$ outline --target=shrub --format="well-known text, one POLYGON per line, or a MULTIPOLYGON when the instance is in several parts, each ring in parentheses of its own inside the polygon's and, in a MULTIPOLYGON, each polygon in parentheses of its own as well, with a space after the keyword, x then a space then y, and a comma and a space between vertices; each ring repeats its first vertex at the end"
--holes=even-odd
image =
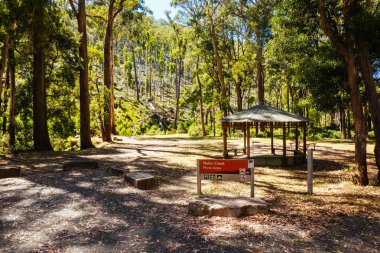
POLYGON ((188 128, 189 128, 187 124, 186 123, 181 121, 181 122, 178 123, 176 133, 177 131, 177 135, 178 134, 188 133, 188 128))
POLYGON ((156 125, 152 125, 146 132, 147 135, 159 135, 163 134, 162 130, 156 125))
POLYGON ((201 129, 200 125, 196 124, 192 124, 189 128, 188 132, 189 136, 196 137, 196 136, 200 136, 201 134, 201 129))

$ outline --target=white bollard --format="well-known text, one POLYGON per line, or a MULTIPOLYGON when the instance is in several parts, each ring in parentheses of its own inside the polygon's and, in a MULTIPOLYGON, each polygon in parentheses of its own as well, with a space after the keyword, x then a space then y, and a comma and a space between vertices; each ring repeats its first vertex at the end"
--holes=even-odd
POLYGON ((312 148, 308 148, 307 151, 307 186, 308 194, 313 194, 313 150, 312 148))

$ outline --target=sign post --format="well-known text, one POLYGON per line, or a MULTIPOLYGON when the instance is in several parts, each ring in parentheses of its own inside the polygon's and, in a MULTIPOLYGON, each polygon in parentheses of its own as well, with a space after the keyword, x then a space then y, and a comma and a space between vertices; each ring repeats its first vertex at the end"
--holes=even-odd
POLYGON ((251 197, 254 197, 254 164, 253 160, 241 159, 227 159, 229 160, 221 159, 198 159, 197 162, 197 191, 198 195, 202 195, 201 186, 201 180, 209 180, 226 181, 247 182, 251 182, 251 197))
POLYGON ((308 194, 313 194, 313 150, 312 148, 308 148, 307 153, 307 184, 308 194))

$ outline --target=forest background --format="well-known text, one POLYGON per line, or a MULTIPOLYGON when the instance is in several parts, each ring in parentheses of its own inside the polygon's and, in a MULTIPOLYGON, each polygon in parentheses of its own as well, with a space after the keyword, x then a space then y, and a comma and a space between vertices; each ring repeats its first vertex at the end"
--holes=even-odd
MULTIPOLYGON (((347 1, 319 0, 251 0, 221 1, 174 0, 170 3, 178 9, 176 16, 168 12, 165 19, 155 20, 142 0, 32 0, 0 0, 0 45, 1 49, 0 72, 0 153, 26 151, 73 150, 93 147, 91 137, 100 136, 103 141, 112 141, 112 134, 125 136, 187 133, 191 136, 221 136, 220 117, 263 103, 310 118, 307 138, 314 140, 325 138, 354 139, 356 148, 357 183, 367 185, 366 143, 368 139, 374 139, 376 163, 380 169, 380 130, 379 81, 380 3, 376 0, 347 1)), ((265 137, 269 134, 266 130, 256 132, 256 136, 265 137)), ((288 131, 289 139, 294 137, 295 131, 288 131)), ((280 136, 281 128, 274 132, 280 136)))

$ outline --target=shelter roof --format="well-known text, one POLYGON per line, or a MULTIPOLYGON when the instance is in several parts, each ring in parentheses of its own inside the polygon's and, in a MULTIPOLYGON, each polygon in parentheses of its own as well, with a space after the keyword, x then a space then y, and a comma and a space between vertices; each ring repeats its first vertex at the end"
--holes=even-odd
POLYGON ((251 108, 244 110, 238 112, 220 119, 221 122, 308 122, 309 119, 298 115, 293 113, 288 112, 272 107, 264 103, 260 103, 260 104, 251 108))

